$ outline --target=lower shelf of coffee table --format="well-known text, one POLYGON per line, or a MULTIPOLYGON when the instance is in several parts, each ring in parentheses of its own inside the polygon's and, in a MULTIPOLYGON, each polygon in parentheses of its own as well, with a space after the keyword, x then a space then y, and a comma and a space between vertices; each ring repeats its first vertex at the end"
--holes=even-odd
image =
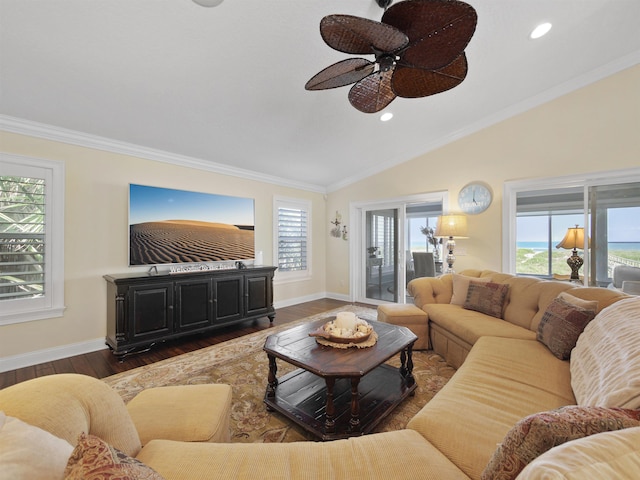
POLYGON ((358 387, 360 402, 360 427, 358 431, 352 431, 349 422, 351 418, 351 382, 349 378, 340 378, 336 380, 334 389, 335 421, 335 432, 325 432, 326 408, 326 386, 325 379, 302 369, 296 370, 278 379, 278 385, 275 392, 275 397, 269 397, 265 394, 264 403, 272 409, 279 412, 317 437, 322 440, 332 440, 371 433, 376 426, 397 406, 416 389, 415 383, 409 387, 397 368, 383 364, 361 378, 358 387))

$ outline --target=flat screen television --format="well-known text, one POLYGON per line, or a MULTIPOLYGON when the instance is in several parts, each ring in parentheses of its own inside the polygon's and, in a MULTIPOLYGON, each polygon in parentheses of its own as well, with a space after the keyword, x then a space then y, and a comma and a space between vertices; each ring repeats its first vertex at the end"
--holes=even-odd
POLYGON ((129 266, 184 264, 247 260, 254 259, 255 251, 254 231, 255 227, 254 206, 254 199, 149 186, 130 184, 129 191, 129 266))

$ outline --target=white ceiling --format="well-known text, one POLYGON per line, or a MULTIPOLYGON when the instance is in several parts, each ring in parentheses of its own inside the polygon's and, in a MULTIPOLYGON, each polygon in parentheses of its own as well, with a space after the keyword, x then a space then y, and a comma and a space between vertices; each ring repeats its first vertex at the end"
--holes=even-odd
POLYGON ((310 92, 304 90, 305 81, 325 67, 348 56, 326 46, 319 35, 319 19, 328 14, 350 14, 379 20, 383 12, 373 0, 226 0, 217 8, 203 8, 188 0, 0 0, 0 128, 16 131, 27 130, 76 142, 82 140, 165 161, 175 161, 317 191, 329 191, 420 155, 470 133, 640 62, 640 0, 466 0, 478 11, 478 28, 467 49, 469 75, 461 85, 445 93, 421 99, 396 99, 386 110, 396 115, 389 123, 379 122, 379 114, 364 114, 352 108, 347 99, 348 88, 310 92), (541 21, 553 22, 551 33, 535 42, 527 34, 541 21))

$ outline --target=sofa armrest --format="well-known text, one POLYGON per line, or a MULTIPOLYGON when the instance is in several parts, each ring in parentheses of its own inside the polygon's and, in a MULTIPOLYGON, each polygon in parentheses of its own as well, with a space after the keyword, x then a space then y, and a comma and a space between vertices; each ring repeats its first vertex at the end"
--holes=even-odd
POLYGON ((446 274, 439 277, 420 277, 413 280, 408 284, 408 293, 413 297, 415 305, 421 308, 426 304, 443 303, 449 303, 452 295, 452 274, 446 274))

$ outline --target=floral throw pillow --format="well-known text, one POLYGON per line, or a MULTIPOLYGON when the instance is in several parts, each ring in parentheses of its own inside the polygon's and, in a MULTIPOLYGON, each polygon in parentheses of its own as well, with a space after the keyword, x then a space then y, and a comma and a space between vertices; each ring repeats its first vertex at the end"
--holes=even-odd
POLYGON ((472 281, 470 282, 463 308, 476 311, 498 318, 502 318, 503 309, 509 290, 509 285, 490 282, 483 283, 472 281))
POLYGON ((481 480, 508 480, 515 479, 526 466, 536 458, 552 448, 569 441, 599 433, 640 426, 640 410, 632 410, 615 408, 568 406, 551 411, 534 414, 524 418, 519 422, 508 432, 503 441, 498 447, 481 476, 481 480))
POLYGON ((158 473, 138 460, 127 455, 95 436, 81 433, 78 439, 78 443, 68 461, 64 474, 64 480, 165 480, 158 473))
POLYGON ((544 344, 558 358, 562 360, 569 360, 571 352, 576 345, 578 338, 590 321, 595 317, 596 311, 591 309, 586 309, 573 303, 567 301, 561 297, 557 297, 548 306, 539 324, 537 334, 537 340, 544 344))

